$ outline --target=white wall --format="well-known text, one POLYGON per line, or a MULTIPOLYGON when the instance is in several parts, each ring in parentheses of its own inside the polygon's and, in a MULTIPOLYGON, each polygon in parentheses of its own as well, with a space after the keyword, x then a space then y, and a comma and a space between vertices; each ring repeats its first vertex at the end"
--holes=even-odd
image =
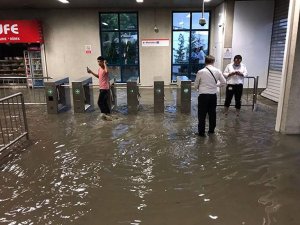
POLYGON ((155 11, 152 9, 139 10, 139 21, 140 54, 140 65, 141 81, 142 85, 147 86, 153 86, 153 79, 156 75, 162 77, 165 82, 165 84, 169 84, 171 80, 171 26, 172 20, 171 14, 171 10, 167 9, 157 9, 156 16, 157 14, 156 22, 160 32, 156 33, 154 32, 155 18, 155 11), (167 47, 141 47, 141 39, 156 39, 158 38, 168 38, 170 41, 170 45, 167 47))
POLYGON ((250 76, 259 76, 259 88, 266 88, 269 61, 271 37, 272 31, 274 1, 240 1, 235 3, 234 17, 233 32, 233 56, 239 54, 243 56, 243 61, 246 65, 250 76))
POLYGON ((213 43, 213 45, 211 49, 211 56, 212 54, 215 58, 216 59, 215 64, 216 67, 222 70, 222 62, 223 57, 222 52, 223 54, 224 38, 224 13, 225 15, 224 8, 224 3, 223 3, 216 7, 216 8, 214 11, 214 21, 213 26, 212 26, 214 31, 212 36, 214 37, 211 39, 213 43))

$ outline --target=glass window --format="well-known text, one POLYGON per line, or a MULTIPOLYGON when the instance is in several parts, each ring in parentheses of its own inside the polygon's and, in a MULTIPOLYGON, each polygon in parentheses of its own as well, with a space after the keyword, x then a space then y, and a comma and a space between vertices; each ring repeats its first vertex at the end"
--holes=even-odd
POLYGON ((101 14, 101 29, 104 30, 118 30, 118 14, 108 13, 106 14, 101 14))
POLYGON ((203 17, 201 12, 173 12, 173 26, 172 39, 172 75, 171 77, 172 81, 176 81, 176 76, 188 76, 193 82, 195 79, 196 73, 205 66, 205 56, 209 54, 209 45, 210 25, 209 21, 210 17, 210 13, 205 11, 204 16, 206 20, 206 25, 204 26, 199 25, 199 19, 203 17))
POLYGON ((173 63, 176 64, 181 64, 188 63, 189 61, 189 52, 190 32, 182 31, 174 31, 173 34, 173 63))
POLYGON ((122 32, 121 35, 121 39, 122 45, 121 43, 122 48, 121 52, 122 56, 122 63, 128 65, 136 65, 139 63, 138 60, 138 37, 137 32, 122 32))
POLYGON ((117 32, 102 32, 102 53, 107 60, 108 63, 111 64, 118 64, 120 63, 120 59, 119 54, 120 54, 119 47, 119 33, 117 32))
POLYGON ((202 18, 202 13, 196 12, 198 13, 192 13, 192 29, 209 29, 210 26, 209 21, 209 13, 207 12, 203 13, 205 14, 203 15, 206 20, 206 24, 203 26, 202 27, 199 23, 200 18, 202 18))
POLYGON ((117 82, 125 82, 131 77, 139 77, 139 46, 138 29, 137 22, 138 14, 136 13, 100 13, 100 26, 101 30, 100 34, 101 44, 101 53, 107 60, 109 67, 110 76, 115 77, 117 82))
POLYGON ((120 16, 120 29, 123 30, 137 30, 137 14, 135 13, 121 13, 120 16))
POLYGON ((177 76, 185 76, 189 77, 189 66, 188 64, 186 65, 176 65, 172 66, 172 78, 173 82, 175 80, 177 80, 177 76))
POLYGON ((110 79, 115 78, 116 80, 116 82, 121 82, 121 70, 120 66, 108 66, 109 73, 110 79))
POLYGON ((125 66, 124 68, 123 66, 122 76, 123 74, 122 79, 123 77, 122 82, 127 82, 128 79, 133 78, 138 78, 139 76, 139 70, 138 66, 125 66))
POLYGON ((190 29, 190 18, 191 14, 188 12, 184 12, 182 13, 173 13, 173 29, 175 30, 179 30, 190 29))

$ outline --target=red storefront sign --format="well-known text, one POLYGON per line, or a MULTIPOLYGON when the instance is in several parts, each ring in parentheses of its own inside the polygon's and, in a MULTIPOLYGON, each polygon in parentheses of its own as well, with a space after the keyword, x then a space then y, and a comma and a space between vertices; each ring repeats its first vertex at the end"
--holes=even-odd
POLYGON ((39 21, 35 20, 0 20, 0 43, 43 43, 43 39, 41 23, 39 21))

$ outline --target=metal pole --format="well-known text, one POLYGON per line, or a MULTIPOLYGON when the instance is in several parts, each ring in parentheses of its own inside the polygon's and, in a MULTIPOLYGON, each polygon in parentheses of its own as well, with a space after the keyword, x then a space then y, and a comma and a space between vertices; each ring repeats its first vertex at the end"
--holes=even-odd
POLYGON ((22 108, 24 121, 25 128, 27 141, 28 139, 29 141, 28 123, 27 125, 27 121, 26 112, 24 101, 24 98, 22 94, 21 97, 22 108))
POLYGON ((9 117, 11 128, 12 133, 13 137, 13 139, 15 139, 15 135, 13 129, 12 117, 10 108, 10 104, 9 99, 7 99, 7 103, 8 109, 9 117))

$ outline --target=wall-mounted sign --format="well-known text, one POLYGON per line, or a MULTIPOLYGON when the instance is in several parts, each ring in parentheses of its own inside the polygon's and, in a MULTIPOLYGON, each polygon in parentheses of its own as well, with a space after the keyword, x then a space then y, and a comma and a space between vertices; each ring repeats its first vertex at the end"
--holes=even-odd
POLYGON ((232 57, 232 48, 224 48, 223 58, 226 59, 231 59, 232 57))
POLYGON ((43 43, 42 27, 40 22, 36 20, 0 20, 0 43, 43 43))
POLYGON ((85 54, 91 54, 92 52, 91 45, 85 45, 85 54))
POLYGON ((162 47, 169 46, 169 39, 142 39, 142 47, 162 47))

